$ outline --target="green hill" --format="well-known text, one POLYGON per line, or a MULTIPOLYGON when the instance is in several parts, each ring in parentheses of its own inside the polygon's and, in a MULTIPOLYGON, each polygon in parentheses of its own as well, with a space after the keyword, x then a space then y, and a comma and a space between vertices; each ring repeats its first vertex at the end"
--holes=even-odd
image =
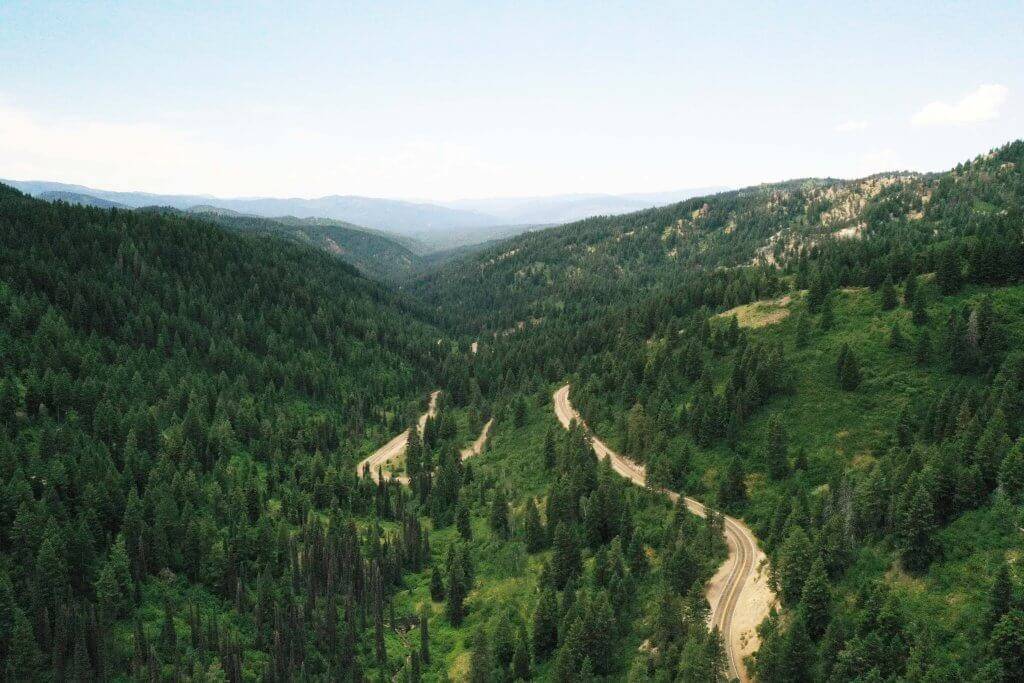
POLYGON ((195 207, 189 212, 233 230, 281 237, 320 249, 354 266, 372 279, 391 281, 405 279, 420 272, 424 268, 423 258, 412 250, 417 247, 415 241, 330 219, 284 217, 268 218, 249 216, 211 207, 195 207))
MULTIPOLYGON (((749 667, 762 680, 1015 680, 1024 625, 1016 560, 1024 549, 1019 533, 1024 475, 1024 216, 1024 142, 1015 142, 939 175, 881 175, 858 181, 798 181, 710 197, 624 217, 596 219, 520 237, 444 268, 416 285, 424 298, 485 341, 475 373, 484 392, 572 377, 575 401, 597 433, 648 466, 649 481, 687 492, 748 521, 768 553, 783 612, 762 625, 762 647, 749 667)), ((630 670, 683 675, 673 656, 637 654, 630 670)))
POLYGON ((404 509, 399 494, 358 482, 352 470, 359 454, 408 424, 446 359, 438 330, 421 320, 416 306, 326 253, 271 237, 236 234, 189 216, 53 205, 0 186, 0 509, 0 658, 10 679, 119 680, 209 675, 238 681, 296 669, 327 680, 359 676, 373 629, 372 606, 386 600, 405 569, 418 569, 424 560, 419 521, 404 509), (367 519, 405 529, 371 532, 367 519), (307 632, 321 632, 323 639, 307 641, 307 632))

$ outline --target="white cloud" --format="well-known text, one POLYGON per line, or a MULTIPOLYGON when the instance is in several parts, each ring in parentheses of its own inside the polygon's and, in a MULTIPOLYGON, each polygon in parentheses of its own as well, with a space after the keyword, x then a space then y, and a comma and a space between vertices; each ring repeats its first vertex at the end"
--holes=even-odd
POLYGON ((840 133, 853 132, 866 129, 869 125, 867 121, 859 120, 848 120, 835 126, 834 131, 840 133))
POLYGON ((911 121, 914 126, 959 125, 988 121, 998 118, 1001 105, 1006 101, 1009 91, 1006 86, 998 84, 984 84, 952 104, 939 101, 929 103, 912 117, 911 121))

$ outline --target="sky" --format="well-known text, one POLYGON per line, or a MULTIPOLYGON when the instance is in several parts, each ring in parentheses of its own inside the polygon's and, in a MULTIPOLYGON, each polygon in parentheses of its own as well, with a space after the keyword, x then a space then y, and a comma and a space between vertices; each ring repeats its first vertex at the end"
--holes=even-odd
POLYGON ((1024 134, 1024 2, 962 2, 845 3, 449 2, 64 2, 0 0, 0 178, 71 182, 104 189, 237 196, 317 196, 335 194, 427 199, 666 191, 692 187, 744 185, 810 176, 856 177, 884 170, 942 170, 1024 134))

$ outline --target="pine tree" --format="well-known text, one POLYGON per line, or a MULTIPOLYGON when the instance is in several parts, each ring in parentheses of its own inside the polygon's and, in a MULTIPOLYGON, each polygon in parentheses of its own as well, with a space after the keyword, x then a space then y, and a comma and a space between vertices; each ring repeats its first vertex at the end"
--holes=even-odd
POLYGON ((902 332, 899 323, 894 321, 891 326, 890 333, 889 344, 888 344, 891 349, 900 350, 906 346, 906 339, 902 332))
POLYGON ((555 531, 553 542, 553 552, 551 562, 552 579, 556 588, 560 589, 564 587, 569 580, 579 575, 581 571, 581 559, 574 532, 570 526, 563 522, 558 522, 555 531))
POLYGON ((446 592, 441 573, 436 565, 431 568, 430 593, 432 600, 437 602, 444 600, 446 592))
POLYGON ((1019 503, 1024 497, 1024 437, 1021 437, 1004 458, 1000 467, 999 478, 999 483, 1002 490, 1012 501, 1019 503))
POLYGON ((720 480, 718 494, 718 502, 720 506, 729 509, 734 509, 744 503, 746 499, 745 473, 739 457, 733 456, 729 461, 725 474, 720 480))
POLYGON ((472 530, 469 509, 464 501, 460 499, 456 506, 455 521, 458 532, 463 539, 468 541, 472 539, 472 530))
POLYGON ((25 614, 19 607, 15 607, 13 613, 11 635, 7 655, 7 661, 5 667, 5 675, 7 680, 16 681, 26 681, 37 680, 42 671, 43 659, 31 624, 25 614))
POLYGON ((898 304, 897 296, 893 282, 892 277, 888 276, 883 283, 880 292, 881 308, 886 311, 894 309, 898 304))
POLYGON ((814 561, 804 583, 801 598, 801 603, 807 622, 807 627, 810 637, 817 640, 824 632, 829 622, 831 605, 831 598, 828 579, 822 558, 818 557, 814 561))
POLYGON ((936 280, 943 294, 947 295, 956 293, 962 287, 962 267, 958 253, 954 247, 950 246, 943 250, 940 256, 936 274, 936 280))
POLYGON ((780 596, 785 604, 794 605, 798 603, 802 595, 804 584, 809 573, 813 560, 813 555, 810 540, 802 527, 794 525, 777 553, 777 560, 771 567, 773 579, 778 587, 780 596))
POLYGON ((111 549, 107 560, 103 565, 98 573, 95 585, 95 590, 100 609, 105 619, 114 619, 123 616, 130 603, 134 590, 124 534, 118 534, 117 539, 111 549))
POLYGON ((424 605, 419 617, 420 639, 420 651, 422 654, 422 659, 424 663, 429 665, 431 661, 429 626, 429 607, 424 605))
POLYGON ((848 344, 844 343, 839 354, 837 364, 837 374, 840 387, 846 391, 853 391, 858 387, 861 381, 861 375, 858 361, 854 352, 850 348, 848 344))
POLYGON ((538 600, 533 619, 532 636, 532 645, 534 653, 538 660, 543 660, 553 652, 558 646, 558 635, 559 613, 557 597, 553 589, 549 587, 543 589, 538 600))
POLYGON ((824 273, 819 271, 812 281, 807 297, 808 309, 813 313, 817 313, 820 308, 824 305, 829 296, 832 286, 828 278, 824 273))
POLYGON ((514 679, 526 681, 531 677, 531 666, 529 648, 529 640, 524 628, 521 625, 517 635, 511 668, 511 672, 514 679))
POLYGON ((935 553, 935 542, 933 538, 937 525, 935 518, 934 505, 930 494, 923 482, 918 482, 916 477, 912 477, 905 487, 896 509, 896 524, 895 535, 897 545, 900 549, 903 564, 910 571, 921 571, 929 565, 935 553))
POLYGON ((487 637, 484 629, 477 629, 474 635, 468 678, 469 683, 490 683, 493 679, 493 671, 494 667, 487 637))
POLYGON ((1019 675, 1024 669, 1024 610, 1014 609, 1003 615, 992 630, 989 647, 994 658, 1000 663, 1003 675, 1003 680, 1008 681, 1019 680, 1019 675))
POLYGON ((987 611, 985 617, 986 627, 990 629, 1010 610, 1013 597, 1013 587, 1007 562, 1001 562, 989 594, 987 611))
POLYGON ((525 543, 527 552, 531 553, 535 553, 543 549, 546 545, 546 533, 541 521, 538 509, 535 501, 532 497, 526 505, 526 509, 524 527, 525 543))
POLYGON ((456 552, 449 568, 447 587, 446 613, 450 622, 455 626, 460 626, 465 614, 464 601, 468 592, 468 578, 463 554, 456 552))
POLYGON ((786 477, 789 471, 787 440, 783 423, 781 417, 776 413, 769 418, 767 427, 766 440, 763 452, 763 458, 767 472, 773 480, 780 480, 786 477))
POLYGON ((556 459, 555 438, 553 430, 549 429, 545 436, 545 439, 543 449, 543 462, 546 469, 550 471, 556 466, 556 459))
POLYGON ((489 521, 489 525, 498 537, 504 540, 509 538, 510 531, 508 513, 508 505, 503 488, 499 486, 495 490, 490 510, 489 521))
POLYGON ((687 594, 699 574, 699 562, 692 550, 690 544, 680 540, 676 542, 675 546, 667 558, 664 568, 665 578, 667 582, 678 594, 687 594))

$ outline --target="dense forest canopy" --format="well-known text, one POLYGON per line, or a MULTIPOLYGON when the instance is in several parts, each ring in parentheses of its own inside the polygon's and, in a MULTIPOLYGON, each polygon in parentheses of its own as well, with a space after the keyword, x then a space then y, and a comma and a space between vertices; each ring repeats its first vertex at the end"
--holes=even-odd
MULTIPOLYGON (((318 244, 345 226, 47 203, 0 186, 0 659, 9 680, 544 680, 717 681, 726 678, 728 635, 708 630, 705 585, 725 556, 721 515, 700 520, 659 495, 663 486, 747 521, 768 554, 768 579, 780 602, 756 633, 760 648, 745 667, 758 680, 1016 680, 1024 669, 1024 597, 1018 565, 1024 484, 1024 142, 1017 141, 939 174, 883 174, 859 180, 800 180, 715 195, 623 216, 599 217, 521 236, 460 256, 399 289, 369 279, 318 244), (648 490, 630 486, 595 455, 580 425, 563 430, 551 411, 551 391, 567 381, 590 429, 647 468, 648 490), (441 390, 437 409, 389 467, 410 483, 355 472, 359 459, 415 423, 431 390, 441 390), (482 432, 488 441, 481 455, 463 449, 482 432)), ((401 244, 381 251, 368 233, 358 236, 363 270, 383 277, 405 268, 401 244)))

